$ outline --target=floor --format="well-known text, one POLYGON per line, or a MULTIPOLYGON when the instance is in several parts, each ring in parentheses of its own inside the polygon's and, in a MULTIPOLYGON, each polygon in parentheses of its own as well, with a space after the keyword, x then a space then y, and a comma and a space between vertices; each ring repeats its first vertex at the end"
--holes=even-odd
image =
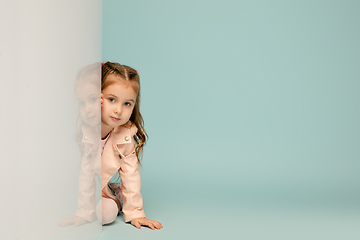
POLYGON ((326 206, 320 207, 322 205, 304 206, 289 204, 257 204, 253 202, 245 201, 243 202, 228 200, 223 203, 205 203, 199 199, 193 199, 192 202, 184 200, 180 202, 171 201, 161 203, 148 201, 146 207, 147 218, 154 218, 163 224, 163 229, 159 230, 154 230, 144 227, 137 229, 131 225, 124 223, 121 214, 112 225, 103 226, 101 235, 97 240, 124 239, 145 239, 149 240, 154 239, 170 239, 174 240, 181 239, 250 239, 303 240, 321 239, 334 240, 344 239, 349 240, 356 239, 360 239, 360 213, 359 209, 351 206, 326 206))

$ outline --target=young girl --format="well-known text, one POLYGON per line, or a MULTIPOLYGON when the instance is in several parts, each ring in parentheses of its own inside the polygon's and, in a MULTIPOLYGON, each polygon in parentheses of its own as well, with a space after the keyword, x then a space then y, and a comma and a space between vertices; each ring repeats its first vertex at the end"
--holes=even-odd
MULTIPOLYGON (((146 218, 143 208, 142 197, 140 191, 141 184, 138 166, 143 148, 146 142, 147 135, 144 128, 144 123, 140 111, 140 79, 137 71, 127 66, 116 63, 107 62, 102 64, 101 81, 101 129, 98 128, 95 105, 96 85, 87 76, 79 91, 78 96, 81 116, 84 123, 82 130, 82 146, 83 155, 79 180, 78 209, 74 217, 65 219, 57 225, 61 226, 72 225, 77 226, 94 221, 95 211, 99 220, 104 224, 112 223, 116 218, 120 210, 122 210, 125 222, 129 222, 139 229, 143 225, 156 229, 162 228, 161 223, 146 218), (95 210, 95 175, 101 175, 102 200, 97 205, 95 210), (101 134, 101 145, 95 138, 101 134), (121 185, 117 180, 117 176, 121 178, 121 185), (101 169, 99 158, 101 153, 101 169)), ((91 74, 92 79, 96 79, 96 74, 91 74)))
POLYGON ((101 139, 103 147, 101 161, 102 175, 102 223, 106 224, 114 221, 119 211, 122 209, 125 222, 131 222, 135 227, 140 228, 142 224, 153 229, 158 229, 162 228, 162 224, 154 220, 147 219, 143 210, 143 203, 140 191, 141 184, 138 166, 143 148, 146 142, 147 135, 145 129, 139 106, 140 102, 140 81, 138 72, 130 67, 116 63, 107 62, 102 65, 101 102, 101 139), (108 181, 118 172, 121 179, 121 187, 117 184, 113 184, 108 181), (121 199, 124 203, 121 207, 121 199))

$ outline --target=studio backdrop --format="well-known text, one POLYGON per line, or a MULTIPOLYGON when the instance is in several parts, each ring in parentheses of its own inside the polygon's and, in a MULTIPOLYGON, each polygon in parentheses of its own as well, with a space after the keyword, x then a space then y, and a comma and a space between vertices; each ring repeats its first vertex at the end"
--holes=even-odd
POLYGON ((246 239, 264 239, 278 239, 285 231, 284 239, 310 239, 315 236, 328 239, 343 236, 360 236, 355 224, 359 221, 360 179, 359 171, 360 165, 360 31, 358 27, 360 5, 359 1, 231 1, 189 1, 126 1, 106 0, 103 11, 103 60, 119 62, 131 66, 140 72, 142 91, 141 107, 149 140, 144 152, 142 177, 145 202, 150 209, 155 209, 151 216, 164 219, 164 232, 170 231, 180 239, 197 236, 211 239, 237 235, 246 239), (311 215, 297 220, 291 219, 297 214, 290 214, 277 223, 281 216, 280 212, 307 212, 311 215), (274 220, 262 217, 267 211, 274 212, 274 220), (257 212, 248 215, 243 212, 249 209, 257 212), (340 208, 346 216, 337 213, 340 208), (248 225, 255 218, 254 225, 248 225))

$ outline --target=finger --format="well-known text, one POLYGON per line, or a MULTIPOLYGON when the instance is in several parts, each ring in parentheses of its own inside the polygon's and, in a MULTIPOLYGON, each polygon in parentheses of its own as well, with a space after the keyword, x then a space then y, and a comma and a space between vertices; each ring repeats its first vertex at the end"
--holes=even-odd
POLYGON ((80 220, 78 221, 74 224, 74 228, 75 227, 82 225, 86 223, 86 221, 80 220))
POLYGON ((58 223, 58 227, 59 226, 63 227, 68 225, 71 224, 70 221, 71 223, 70 219, 66 219, 62 220, 62 221, 58 223))
POLYGON ((152 223, 148 221, 144 222, 143 222, 140 224, 148 227, 154 230, 154 227, 152 223))
POLYGON ((153 222, 159 225, 162 225, 160 222, 153 220, 153 222))
POLYGON ((161 223, 157 222, 156 223, 155 221, 154 226, 158 229, 162 228, 162 227, 161 223))
POLYGON ((154 224, 150 222, 149 223, 145 224, 153 230, 155 230, 154 224))
POLYGON ((156 224, 156 221, 152 220, 148 220, 146 224, 147 224, 147 227, 148 225, 151 229, 155 230, 155 228, 157 228, 155 224, 156 224))
POLYGON ((141 226, 141 224, 137 221, 133 221, 135 222, 131 222, 135 227, 139 229, 141 226))
POLYGON ((82 225, 82 221, 81 220, 77 220, 74 224, 74 228, 75 227, 82 225))

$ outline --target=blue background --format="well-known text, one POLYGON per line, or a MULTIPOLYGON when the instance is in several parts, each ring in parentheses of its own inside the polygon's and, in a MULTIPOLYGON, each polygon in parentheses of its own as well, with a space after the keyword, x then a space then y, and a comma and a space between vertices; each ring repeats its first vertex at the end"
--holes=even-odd
POLYGON ((359 185, 360 149, 360 28, 360 1, 215 1, 191 0, 177 1, 125 1, 105 0, 103 4, 103 61, 113 61, 133 67, 140 72, 142 88, 141 109, 150 139, 144 151, 142 178, 142 190, 147 217, 162 222, 164 226, 162 230, 150 233, 149 229, 138 230, 124 223, 121 215, 113 225, 103 227, 102 239, 109 239, 113 236, 122 236, 126 239, 216 239, 220 237, 232 237, 248 239, 356 239, 360 237, 359 223, 360 189, 359 185))

